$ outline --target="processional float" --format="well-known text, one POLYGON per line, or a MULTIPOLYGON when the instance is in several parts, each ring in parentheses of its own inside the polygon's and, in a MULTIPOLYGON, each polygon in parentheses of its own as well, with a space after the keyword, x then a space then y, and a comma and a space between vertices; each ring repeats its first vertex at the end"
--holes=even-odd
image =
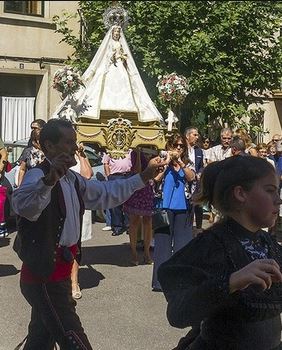
POLYGON ((128 19, 126 11, 122 7, 116 6, 106 10, 103 17, 104 23, 108 30, 101 44, 89 66, 80 79, 74 69, 66 68, 55 74, 54 84, 59 86, 62 82, 66 87, 77 84, 77 91, 67 94, 68 89, 60 91, 65 93, 64 99, 52 116, 71 120, 75 124, 78 141, 90 144, 97 144, 107 150, 113 158, 123 157, 130 148, 140 147, 157 150, 164 149, 167 132, 175 128, 176 117, 170 114, 167 118, 168 128, 160 113, 150 98, 138 71, 124 35, 123 29, 126 25, 128 19), (67 76, 62 79, 63 74, 67 76))

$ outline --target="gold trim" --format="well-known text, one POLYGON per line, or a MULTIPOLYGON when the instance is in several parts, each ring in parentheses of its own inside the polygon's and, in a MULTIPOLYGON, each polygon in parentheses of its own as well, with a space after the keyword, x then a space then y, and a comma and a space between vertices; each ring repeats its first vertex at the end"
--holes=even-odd
POLYGON ((151 141, 156 139, 161 136, 163 136, 161 131, 159 131, 157 135, 151 137, 147 137, 142 135, 138 133, 137 132, 137 137, 138 135, 141 139, 151 141))
POLYGON ((82 136, 88 137, 89 138, 98 136, 102 131, 103 130, 99 130, 98 132, 91 134, 89 134, 83 133, 77 129, 76 131, 78 131, 76 132, 82 136))

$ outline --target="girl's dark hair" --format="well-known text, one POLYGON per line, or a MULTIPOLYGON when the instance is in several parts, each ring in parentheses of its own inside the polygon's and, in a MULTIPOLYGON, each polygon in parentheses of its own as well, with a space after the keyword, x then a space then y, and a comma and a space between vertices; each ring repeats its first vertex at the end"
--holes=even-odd
POLYGON ((39 140, 39 134, 34 130, 32 130, 30 136, 30 141, 31 143, 36 142, 40 141, 39 140))
POLYGON ((237 186, 242 186, 243 189, 247 191, 251 190, 255 182, 271 173, 271 172, 275 174, 275 169, 269 162, 264 159, 252 156, 243 157, 241 156, 234 156, 224 160, 211 163, 205 168, 201 177, 201 189, 199 193, 193 197, 193 202, 198 204, 203 203, 207 203, 211 204, 223 214, 225 214, 233 210, 236 206, 236 202, 233 196, 233 189, 237 186))
POLYGON ((30 125, 31 126, 36 123, 37 125, 38 123, 38 126, 42 129, 43 127, 46 123, 47 122, 42 119, 36 119, 32 121, 30 125))
POLYGON ((202 134, 199 138, 198 143, 199 147, 204 148, 203 145, 203 144, 207 139, 209 142, 209 148, 211 148, 213 146, 211 138, 209 136, 203 135, 202 137, 202 134))
POLYGON ((74 129, 71 122, 67 120, 54 118, 55 119, 50 119, 43 127, 40 133, 40 136, 39 141, 42 151, 44 152, 46 151, 45 144, 47 140, 52 142, 53 144, 57 144, 60 140, 62 136, 61 129, 64 128, 70 128, 74 129))

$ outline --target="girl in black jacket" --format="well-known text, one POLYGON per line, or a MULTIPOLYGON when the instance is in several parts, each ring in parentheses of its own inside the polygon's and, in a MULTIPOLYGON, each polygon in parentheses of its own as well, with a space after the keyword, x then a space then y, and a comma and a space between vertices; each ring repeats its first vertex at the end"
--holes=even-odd
POLYGON ((214 162, 206 167, 202 176, 201 192, 195 200, 199 203, 210 203, 224 215, 224 219, 199 235, 159 268, 158 277, 168 302, 167 317, 172 326, 181 328, 192 326, 187 338, 180 342, 178 349, 261 350, 273 350, 280 349, 281 325, 280 315, 282 308, 282 275, 280 271, 282 264, 282 247, 262 228, 274 226, 281 202, 279 195, 279 181, 273 167, 263 159, 252 157, 235 157, 219 162, 214 162))

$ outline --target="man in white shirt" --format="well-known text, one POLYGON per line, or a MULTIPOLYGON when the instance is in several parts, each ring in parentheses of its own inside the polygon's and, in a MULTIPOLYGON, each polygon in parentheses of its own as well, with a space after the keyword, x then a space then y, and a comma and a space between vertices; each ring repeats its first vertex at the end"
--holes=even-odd
POLYGON ((103 209, 116 206, 128 199, 134 191, 143 188, 148 181, 156 176, 159 166, 165 165, 158 157, 151 160, 147 168, 139 175, 135 175, 125 180, 119 180, 107 182, 88 180, 68 169, 76 164, 75 155, 78 148, 76 141, 76 134, 70 122, 62 119, 51 119, 43 128, 40 134, 40 145, 46 157, 45 161, 27 172, 20 187, 13 194, 13 204, 15 212, 19 215, 18 235, 15 241, 14 248, 23 262, 21 273, 21 292, 32 307, 32 315, 28 330, 28 335, 24 349, 33 350, 48 350, 54 348, 55 342, 59 344, 61 350, 91 350, 92 348, 84 331, 75 310, 75 304, 71 296, 71 284, 70 275, 74 257, 78 258, 80 251, 81 223, 84 209, 103 209))
MULTIPOLYGON (((230 145, 230 143, 233 137, 232 136, 232 130, 229 128, 223 128, 221 131, 220 135, 221 139, 221 144, 214 146, 210 149, 208 163, 210 163, 216 161, 220 161, 232 156, 232 151, 230 145)), ((213 219, 214 221, 218 221, 220 217, 220 216, 219 212, 212 207, 212 211, 213 219)))
POLYGON ((220 161, 233 155, 230 147, 230 143, 232 139, 232 130, 229 128, 223 128, 220 133, 221 139, 221 144, 213 147, 210 150, 209 156, 210 156, 209 162, 220 161))

